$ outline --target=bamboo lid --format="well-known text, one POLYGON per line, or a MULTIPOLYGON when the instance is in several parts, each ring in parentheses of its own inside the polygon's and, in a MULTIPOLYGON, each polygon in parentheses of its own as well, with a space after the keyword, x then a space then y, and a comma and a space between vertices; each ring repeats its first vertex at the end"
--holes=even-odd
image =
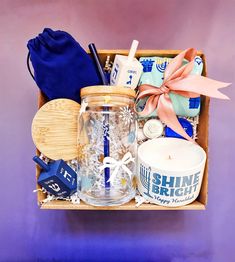
POLYGON ((80 106, 77 102, 67 99, 55 99, 48 102, 41 107, 38 111, 34 117, 32 124, 32 136, 34 143, 39 151, 49 158, 55 160, 62 159, 66 161, 72 159, 76 159, 78 155, 77 140, 78 120, 77 122, 80 106))
POLYGON ((91 86, 85 87, 81 89, 81 97, 87 96, 102 95, 116 95, 125 96, 133 98, 135 98, 136 94, 134 90, 120 86, 107 86, 103 85, 101 86, 91 86))

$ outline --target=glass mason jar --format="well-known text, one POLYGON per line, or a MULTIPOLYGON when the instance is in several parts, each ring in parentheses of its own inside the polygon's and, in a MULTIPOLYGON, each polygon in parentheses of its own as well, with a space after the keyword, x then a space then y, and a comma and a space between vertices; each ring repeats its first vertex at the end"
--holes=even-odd
POLYGON ((128 88, 111 86, 93 86, 86 87, 81 90, 82 103, 79 117, 78 134, 78 160, 80 165, 78 185, 78 192, 81 199, 86 203, 97 206, 110 206, 123 204, 131 200, 135 195, 135 160, 137 149, 136 131, 137 124, 134 109, 134 105, 135 91, 128 88))

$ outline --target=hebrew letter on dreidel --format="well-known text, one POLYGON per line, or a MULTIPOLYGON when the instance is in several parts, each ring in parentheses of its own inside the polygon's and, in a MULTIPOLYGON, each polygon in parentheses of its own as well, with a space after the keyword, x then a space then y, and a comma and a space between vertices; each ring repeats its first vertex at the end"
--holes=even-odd
POLYGON ((60 191, 60 188, 58 184, 56 183, 52 184, 47 186, 50 187, 53 191, 58 192, 60 191))
POLYGON ((127 85, 131 85, 133 76, 131 75, 129 75, 129 81, 126 82, 127 85))

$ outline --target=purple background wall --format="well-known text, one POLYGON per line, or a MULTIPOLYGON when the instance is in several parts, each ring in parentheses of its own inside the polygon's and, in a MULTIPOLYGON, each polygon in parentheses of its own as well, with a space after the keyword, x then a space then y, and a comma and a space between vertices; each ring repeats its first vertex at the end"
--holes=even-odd
POLYGON ((207 211, 137 212, 42 211, 37 207, 36 198, 32 191, 35 187, 35 167, 31 159, 35 151, 30 134, 31 121, 36 111, 37 97, 37 89, 26 69, 27 40, 37 35, 45 26, 68 31, 85 47, 94 40, 98 48, 129 48, 132 39, 138 39, 142 49, 183 49, 191 46, 203 50, 207 54, 209 76, 224 81, 235 82, 235 58, 234 1, 217 0, 213 1, 190 1, 186 0, 176 1, 105 0, 61 1, 18 1, 0 0, 0 77, 1 101, 0 105, 1 119, 1 146, 0 235, 0 261, 76 261, 170 261, 174 262, 187 261, 235 261, 234 230, 235 215, 234 186, 235 181, 234 166, 234 156, 235 138, 233 130, 235 126, 234 100, 235 96, 233 86, 225 90, 232 100, 227 102, 215 100, 211 101, 210 134, 210 156, 209 201, 207 211))

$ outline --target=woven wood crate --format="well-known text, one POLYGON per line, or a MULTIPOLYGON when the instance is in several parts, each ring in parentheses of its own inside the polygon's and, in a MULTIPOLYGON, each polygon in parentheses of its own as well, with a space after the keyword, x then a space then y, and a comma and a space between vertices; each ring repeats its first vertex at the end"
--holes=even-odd
MULTIPOLYGON (((79 210, 204 210, 206 207, 208 196, 208 135, 209 113, 209 106, 210 98, 201 95, 201 102, 200 121, 198 127, 198 138, 197 143, 203 148, 207 154, 207 159, 200 193, 197 199, 192 203, 188 205, 174 208, 164 207, 152 204, 143 204, 136 209, 134 200, 126 204, 120 206, 114 207, 94 207, 86 204, 81 201, 81 205, 75 205, 67 201, 58 200, 45 203, 41 204, 41 200, 45 199, 45 194, 39 191, 37 196, 39 205, 41 209, 56 209, 79 210)), ((137 50, 136 57, 138 58, 142 56, 150 56, 171 57, 175 57, 182 50, 137 50)), ((99 50, 98 52, 102 61, 103 65, 108 54, 113 61, 115 54, 120 54, 127 55, 129 50, 99 50)), ((207 76, 207 73, 205 55, 199 50, 197 54, 202 58, 204 65, 202 76, 207 76)), ((38 108, 39 108, 48 101, 40 91, 38 98, 38 108)), ((37 179, 41 171, 40 167, 36 166, 36 177, 37 179)), ((41 153, 37 149, 37 154, 41 153)), ((39 188, 38 184, 36 188, 39 188)))

